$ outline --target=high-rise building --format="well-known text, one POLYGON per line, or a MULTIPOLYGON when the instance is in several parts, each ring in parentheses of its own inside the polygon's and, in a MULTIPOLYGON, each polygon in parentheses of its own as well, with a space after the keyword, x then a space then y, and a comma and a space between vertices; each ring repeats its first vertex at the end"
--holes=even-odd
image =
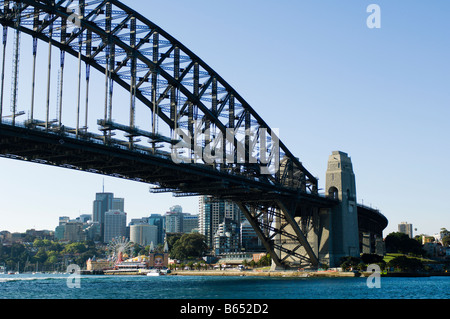
POLYGON ((65 225, 66 223, 70 221, 70 217, 65 216, 61 216, 60 218, 59 216, 59 223, 60 227, 61 225, 65 225))
POLYGON ((126 211, 124 209, 124 198, 113 198, 112 203, 112 210, 117 210, 122 212, 126 211))
POLYGON ((166 222, 166 233, 182 233, 183 231, 183 214, 184 213, 180 212, 170 211, 172 212, 167 212, 165 216, 166 222))
POLYGON ((241 223, 240 234, 241 244, 241 248, 245 250, 246 251, 265 251, 265 249, 262 244, 261 241, 253 228, 248 221, 244 221, 246 222, 241 223))
POLYGON ((165 216, 164 216, 160 214, 151 214, 148 218, 148 224, 151 225, 157 226, 158 232, 157 241, 155 241, 154 245, 163 244, 165 239, 166 220, 165 216))
POLYGON ((114 197, 114 193, 97 193, 96 198, 93 203, 93 220, 94 222, 98 222, 100 225, 101 232, 101 236, 104 237, 104 231, 105 213, 110 210, 112 209, 112 202, 114 197))
POLYGON ((193 215, 188 213, 184 213, 183 216, 183 225, 182 232, 185 233, 190 233, 194 231, 198 230, 199 224, 199 220, 198 215, 193 215))
POLYGON ((189 213, 183 213, 181 206, 176 206, 170 207, 170 211, 166 213, 165 218, 165 229, 166 233, 191 233, 194 229, 198 229, 198 215, 193 215, 189 213))
MULTIPOLYGON (((114 193, 107 193, 103 192, 96 194, 96 198, 93 203, 93 222, 99 223, 100 227, 101 237, 106 239, 105 228, 105 214, 110 211, 116 212, 120 212, 124 213, 124 198, 114 198, 114 193)), ((123 235, 126 236, 126 231, 123 235)))
POLYGON ((126 218, 127 214, 125 212, 109 210, 105 213, 104 224, 104 235, 103 239, 105 243, 110 242, 113 238, 118 237, 122 237, 127 235, 126 230, 126 218))
POLYGON ((232 220, 227 218, 223 222, 218 225, 218 228, 214 236, 214 251, 215 255, 219 255, 227 253, 235 252, 239 252, 240 248, 240 239, 238 222, 232 220))
POLYGON ((413 238, 413 225, 406 222, 400 222, 402 223, 398 224, 398 231, 401 233, 407 234, 410 238, 413 238))
POLYGON ((239 224, 242 222, 242 214, 238 206, 231 202, 223 200, 216 200, 208 196, 201 196, 199 199, 199 232, 205 236, 207 245, 212 249, 214 245, 214 237, 220 225, 226 218, 239 224))

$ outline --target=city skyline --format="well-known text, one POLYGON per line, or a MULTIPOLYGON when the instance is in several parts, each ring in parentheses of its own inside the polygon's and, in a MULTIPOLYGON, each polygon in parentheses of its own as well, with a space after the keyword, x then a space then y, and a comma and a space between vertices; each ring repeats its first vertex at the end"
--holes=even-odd
MULTIPOLYGON (((173 35, 213 68, 242 95, 271 127, 280 129, 281 138, 288 147, 319 180, 319 184, 323 189, 327 158, 335 149, 347 152, 353 161, 356 178, 358 202, 378 208, 390 220, 384 236, 397 230, 397 225, 406 220, 420 233, 434 234, 444 227, 450 228, 446 200, 448 189, 446 160, 450 155, 448 144, 450 111, 449 106, 450 63, 447 58, 450 48, 444 40, 450 23, 446 16, 450 3, 426 4, 416 1, 400 2, 376 1, 381 9, 382 29, 369 29, 366 25, 368 1, 357 4, 329 1, 319 4, 313 1, 284 2, 248 1, 244 3, 217 1, 207 6, 200 0, 186 2, 175 0, 148 5, 129 0, 123 2, 141 13, 173 35), (186 25, 186 16, 203 18, 193 19, 186 25)), ((166 211, 171 206, 180 204, 186 212, 198 213, 198 198, 175 198, 170 194, 150 194, 145 184, 36 164, 0 159, 2 207, 0 211, 0 228, 5 230, 48 229, 60 215, 74 216, 91 212, 92 201, 105 179, 105 190, 127 199, 126 210, 130 219, 166 211)), ((18 100, 25 104, 28 99, 26 95, 18 100)))

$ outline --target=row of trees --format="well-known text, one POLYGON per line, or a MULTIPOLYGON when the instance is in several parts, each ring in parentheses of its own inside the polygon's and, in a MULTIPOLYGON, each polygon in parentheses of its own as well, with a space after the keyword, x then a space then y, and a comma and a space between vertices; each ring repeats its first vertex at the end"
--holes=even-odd
POLYGON ((404 255, 401 255, 391 259, 387 263, 382 256, 376 255, 367 254, 363 254, 361 258, 353 257, 346 257, 341 260, 341 267, 346 271, 354 270, 361 271, 367 271, 368 265, 375 264, 379 266, 381 271, 384 271, 388 269, 394 269, 395 271, 408 272, 417 272, 429 270, 427 266, 419 259, 414 257, 408 257, 404 255))
MULTIPOLYGON (((0 265, 4 265, 10 270, 31 271, 56 271, 65 271, 64 267, 70 264, 76 264, 83 268, 88 259, 93 257, 102 258, 106 257, 106 246, 96 246, 93 241, 77 242, 65 244, 59 242, 46 239, 36 239, 31 243, 15 243, 10 246, 6 246, 0 245, 0 265)), ((197 233, 190 234, 175 234, 168 236, 167 240, 169 248, 170 258, 188 262, 182 264, 192 269, 196 267, 201 269, 208 267, 200 259, 207 253, 208 249, 205 236, 197 233)), ((150 246, 143 247, 137 244, 133 244, 133 256, 144 255, 148 255, 150 246)), ((245 265, 252 267, 257 266, 270 265, 270 257, 263 258, 259 263, 249 262, 245 265)), ((158 245, 155 249, 159 252, 163 252, 164 245, 158 245)))
POLYGON ((100 256, 104 254, 104 250, 96 247, 95 243, 91 241, 81 242, 75 242, 67 244, 63 244, 59 242, 46 239, 35 239, 34 242, 25 244, 15 243, 10 246, 0 245, 0 265, 5 265, 9 270, 28 271, 46 271, 63 270, 69 264, 77 264, 81 266, 85 265, 86 261, 94 256, 100 256))

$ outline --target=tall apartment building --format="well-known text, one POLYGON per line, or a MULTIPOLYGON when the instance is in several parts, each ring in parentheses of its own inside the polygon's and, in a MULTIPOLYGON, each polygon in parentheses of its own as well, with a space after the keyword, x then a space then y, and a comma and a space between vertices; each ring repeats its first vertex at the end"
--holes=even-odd
POLYGON ((199 199, 199 232, 205 236, 207 245, 212 249, 214 246, 214 237, 219 228, 219 225, 225 221, 225 219, 236 222, 240 224, 243 218, 241 211, 236 204, 223 200, 216 200, 208 196, 201 196, 199 199))
POLYGON ((213 246, 215 255, 219 255, 227 253, 238 252, 240 251, 240 240, 239 227, 238 222, 229 219, 225 219, 223 222, 218 225, 218 229, 214 235, 214 241, 213 246))
POLYGON ((411 238, 413 238, 413 225, 406 222, 401 222, 403 223, 398 224, 398 232, 406 234, 411 238))
POLYGON ((179 212, 175 212, 171 211, 172 212, 167 212, 165 215, 166 229, 166 233, 182 233, 183 227, 183 213, 179 212))

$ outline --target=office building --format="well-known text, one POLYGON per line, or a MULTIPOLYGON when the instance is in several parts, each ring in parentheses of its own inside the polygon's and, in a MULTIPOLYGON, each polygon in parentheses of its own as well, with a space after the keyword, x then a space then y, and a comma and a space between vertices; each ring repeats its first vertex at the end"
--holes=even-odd
POLYGON ((64 240, 72 242, 77 242, 84 241, 86 240, 86 236, 83 227, 83 223, 75 220, 76 221, 71 221, 67 222, 64 226, 64 240))
POLYGON ((198 229, 198 215, 193 215, 189 213, 183 213, 180 206, 176 206, 176 209, 172 209, 175 207, 171 207, 171 211, 167 212, 165 216, 165 233, 190 233, 194 230, 198 229))
POLYGON ((124 198, 113 198, 112 201, 112 210, 124 212, 125 211, 124 206, 124 198))
POLYGON ((104 234, 103 239, 104 243, 110 242, 113 238, 118 237, 127 237, 126 226, 126 218, 127 214, 125 212, 117 211, 110 210, 105 213, 104 222, 104 234))
POLYGON ((154 245, 163 244, 165 239, 166 220, 165 216, 164 216, 160 214, 151 214, 148 218, 148 224, 156 226, 158 231, 157 234, 157 241, 155 241, 154 245))
POLYGON ((93 212, 92 216, 93 222, 99 223, 100 227, 101 237, 103 238, 110 237, 105 235, 105 215, 108 211, 119 212, 124 213, 124 198, 115 198, 113 193, 102 192, 96 194, 96 198, 93 203, 93 212))
POLYGON ((253 228, 248 221, 246 221, 240 224, 240 237, 241 241, 240 245, 242 250, 254 252, 259 251, 265 251, 265 250, 261 242, 261 241, 253 228))
POLYGON ((110 210, 112 209, 112 203, 114 195, 113 193, 97 193, 96 198, 93 203, 93 220, 94 222, 98 222, 100 225, 101 232, 101 236, 104 237, 104 231, 105 213, 110 210))
POLYGON ((198 215, 192 215, 188 213, 184 213, 183 216, 183 223, 182 232, 185 233, 190 233, 198 231, 199 224, 199 220, 198 215))

